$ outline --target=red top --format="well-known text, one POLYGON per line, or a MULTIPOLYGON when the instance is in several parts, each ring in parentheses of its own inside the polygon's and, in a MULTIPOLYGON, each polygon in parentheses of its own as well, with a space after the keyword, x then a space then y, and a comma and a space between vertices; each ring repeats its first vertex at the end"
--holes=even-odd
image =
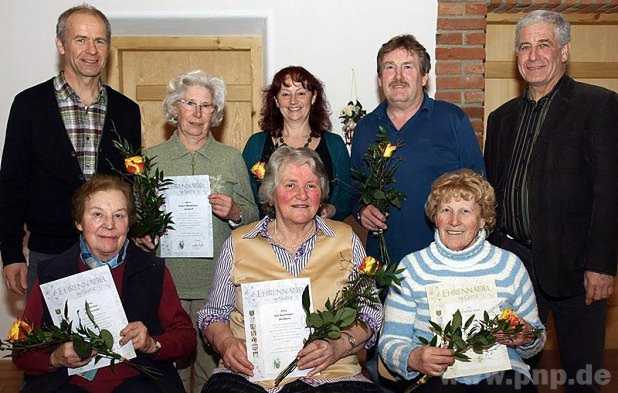
MULTIPOLYGON (((165 267, 162 292, 158 313, 159 320, 164 333, 152 337, 161 344, 161 349, 154 355, 154 359, 167 360, 174 360, 188 356, 195 350, 197 342, 196 334, 189 316, 182 308, 174 283, 169 271, 165 267)), ((95 379, 91 382, 79 376, 72 376, 69 382, 93 393, 104 393, 111 392, 125 380, 139 374, 137 370, 123 363, 119 363, 112 367, 106 367, 98 369, 95 379)), ((47 350, 27 352, 13 360, 17 367, 29 373, 42 374, 54 371, 49 364, 50 353, 56 348, 51 348, 47 350)), ((37 280, 27 301, 22 319, 26 320, 34 327, 40 327, 42 322, 44 306, 41 289, 37 280)), ((123 278, 126 264, 122 264, 111 271, 118 293, 122 294, 123 278)), ((84 264, 79 262, 79 272, 84 271, 89 268, 84 264)))

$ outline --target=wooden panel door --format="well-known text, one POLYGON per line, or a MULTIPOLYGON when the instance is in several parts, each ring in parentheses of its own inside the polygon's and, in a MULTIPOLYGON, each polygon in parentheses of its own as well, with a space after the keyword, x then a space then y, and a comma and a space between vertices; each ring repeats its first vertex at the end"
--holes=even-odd
MULTIPOLYGON (((576 80, 608 88, 618 92, 618 21, 618 14, 564 14, 572 25, 571 37, 572 36, 568 73, 576 80)), ((514 47, 515 25, 524 14, 488 14, 487 21, 485 101, 485 124, 490 113, 505 102, 521 94, 524 84, 519 75, 516 65, 514 47)), ((618 349, 618 282, 616 282, 614 294, 609 303, 606 339, 606 348, 618 349)), ((548 326, 550 330, 546 347, 550 349, 557 348, 551 320, 548 326)))
POLYGON ((261 101, 261 90, 263 81, 261 37, 113 37, 109 73, 109 84, 139 103, 142 114, 143 147, 149 147, 160 143, 167 139, 173 129, 170 125, 166 124, 162 109, 162 101, 165 96, 167 83, 179 74, 193 70, 200 69, 210 74, 223 78, 226 84, 226 93, 224 121, 213 133, 217 140, 241 150, 249 136, 256 130, 261 101))

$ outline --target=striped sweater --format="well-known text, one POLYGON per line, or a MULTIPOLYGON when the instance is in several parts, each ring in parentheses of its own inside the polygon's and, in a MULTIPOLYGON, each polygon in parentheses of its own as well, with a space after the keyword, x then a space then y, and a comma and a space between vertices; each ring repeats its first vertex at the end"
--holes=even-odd
MULTIPOLYGON (((422 250, 410 254, 403 258, 399 267, 404 269, 400 288, 391 288, 385 303, 385 318, 383 330, 379 342, 379 351, 388 368, 407 380, 416 378, 420 373, 408 369, 407 363, 411 352, 421 346, 417 337, 424 337, 430 340, 433 334, 429 331, 429 309, 425 287, 430 284, 448 281, 455 278, 495 277, 500 308, 509 307, 519 316, 536 328, 544 328, 539 319, 536 301, 531 281, 525 268, 517 256, 507 251, 494 246, 485 240, 485 231, 481 230, 477 238, 468 248, 456 252, 449 249, 441 242, 437 231, 430 246, 422 250)), ((545 333, 528 345, 507 349, 514 370, 530 378, 529 367, 521 359, 530 357, 541 351, 545 342, 545 333)), ((465 384, 475 384, 489 377, 490 373, 458 378, 457 382, 465 384)))

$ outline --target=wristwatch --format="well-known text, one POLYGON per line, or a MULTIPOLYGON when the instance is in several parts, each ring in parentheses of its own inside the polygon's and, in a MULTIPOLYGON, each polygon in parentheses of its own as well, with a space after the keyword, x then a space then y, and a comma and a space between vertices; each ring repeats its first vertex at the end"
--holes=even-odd
POLYGON ((356 216, 355 217, 358 223, 362 225, 361 218, 361 212, 364 207, 365 206, 361 207, 356 213, 356 216))
POLYGON ((347 337, 347 341, 349 342, 352 348, 356 347, 357 343, 356 338, 351 334, 345 331, 342 331, 341 334, 346 336, 347 337))

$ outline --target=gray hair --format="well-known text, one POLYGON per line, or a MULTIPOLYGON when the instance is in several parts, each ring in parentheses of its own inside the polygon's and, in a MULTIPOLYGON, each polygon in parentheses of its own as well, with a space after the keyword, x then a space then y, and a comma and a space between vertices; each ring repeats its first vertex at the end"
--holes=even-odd
POLYGON ((210 120, 210 127, 216 127, 221 123, 224 113, 225 91, 225 83, 221 78, 212 76, 201 70, 195 70, 179 75, 168 83, 167 94, 163 102, 163 109, 165 117, 170 124, 177 125, 177 102, 182 99, 187 88, 193 86, 199 86, 208 89, 211 93, 215 110, 210 120))
POLYGON ((111 26, 109 21, 103 13, 95 7, 86 3, 66 9, 58 18, 56 28, 56 38, 64 43, 67 26, 67 22, 70 16, 77 13, 90 15, 100 18, 104 25, 106 30, 106 38, 109 46, 111 39, 111 26))
POLYGON ((259 200, 267 214, 273 217, 275 212, 274 209, 274 195, 275 189, 279 183, 281 171, 288 165, 302 165, 307 164, 318 178, 321 191, 321 201, 324 202, 328 198, 329 190, 329 182, 326 170, 318 154, 310 148, 293 148, 285 145, 280 147, 271 155, 266 168, 266 173, 259 191, 259 200))
POLYGON ((525 15, 516 25, 515 38, 515 50, 517 50, 520 42, 520 34, 522 29, 528 26, 539 23, 546 23, 554 26, 554 35, 561 47, 562 47, 570 42, 570 23, 564 19, 564 18, 560 13, 546 10, 535 10, 525 15))

